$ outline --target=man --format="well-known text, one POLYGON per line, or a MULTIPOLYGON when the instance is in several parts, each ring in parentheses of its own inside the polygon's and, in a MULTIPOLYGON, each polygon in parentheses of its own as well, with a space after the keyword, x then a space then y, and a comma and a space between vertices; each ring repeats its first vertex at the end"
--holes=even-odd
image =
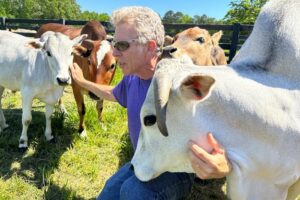
MULTIPOLYGON (((134 149, 136 148, 141 125, 139 116, 141 107, 143 103, 159 58, 159 49, 163 46, 164 36, 164 29, 160 17, 151 9, 143 7, 124 7, 112 13, 112 22, 115 27, 115 32, 113 46, 114 47, 113 54, 117 59, 124 76, 122 80, 116 87, 100 85, 90 82, 84 79, 81 71, 77 64, 73 64, 70 68, 73 79, 81 86, 94 93, 98 96, 107 100, 116 101, 127 108, 129 133, 134 149)), ((185 173, 165 173, 155 179, 148 182, 141 182, 135 175, 129 161, 115 173, 106 183, 98 198, 102 200, 116 200, 121 199, 136 200, 140 199, 144 200, 149 199, 179 199, 189 194, 194 180, 194 175, 185 173)), ((214 178, 223 177, 229 170, 229 166, 223 150, 209 133, 208 138, 215 150, 209 154, 191 141, 190 147, 194 153, 191 154, 192 164, 200 178, 214 178)))

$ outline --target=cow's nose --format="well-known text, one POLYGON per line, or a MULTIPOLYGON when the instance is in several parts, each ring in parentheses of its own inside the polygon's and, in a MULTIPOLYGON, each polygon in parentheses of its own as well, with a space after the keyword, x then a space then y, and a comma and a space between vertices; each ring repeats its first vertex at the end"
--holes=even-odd
POLYGON ((56 78, 59 85, 64 86, 69 84, 70 77, 64 78, 58 77, 56 78))
POLYGON ((178 50, 177 49, 177 48, 172 46, 168 46, 163 48, 163 52, 173 53, 178 50))
POLYGON ((177 52, 177 48, 172 46, 168 46, 163 48, 161 57, 164 58, 172 58, 172 55, 171 54, 175 52, 176 50, 177 52))
POLYGON ((130 164, 130 170, 134 171, 134 168, 133 164, 130 164))

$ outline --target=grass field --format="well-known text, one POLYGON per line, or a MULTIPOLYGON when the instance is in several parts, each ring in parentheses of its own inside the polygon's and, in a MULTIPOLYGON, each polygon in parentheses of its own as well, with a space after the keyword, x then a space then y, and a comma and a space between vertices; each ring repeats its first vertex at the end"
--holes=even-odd
MULTIPOLYGON (((24 199, 28 200, 35 199, 59 200, 72 199, 95 199, 107 180, 121 165, 130 160, 133 153, 128 136, 126 110, 115 103, 105 102, 104 106, 103 123, 102 125, 98 122, 95 107, 95 102, 86 97, 87 111, 85 121, 88 137, 85 139, 80 138, 77 133, 78 123, 79 119, 71 88, 67 86, 63 99, 69 115, 62 115, 57 108, 52 118, 52 129, 56 139, 56 143, 46 143, 44 135, 45 124, 44 113, 44 104, 35 99, 32 114, 32 122, 28 130, 29 144, 28 151, 24 153, 18 152, 18 141, 22 130, 21 119, 22 112, 21 107, 20 93, 11 93, 6 91, 2 102, 5 116, 10 127, 0 134, 0 200, 15 199, 24 199)), ((205 200, 214 199, 227 199, 222 191, 224 186, 224 179, 220 180, 204 181, 198 180, 195 185, 191 194, 187 198, 188 200, 197 199, 205 200)), ((118 71, 113 84, 116 84, 121 78, 120 72, 118 71)))

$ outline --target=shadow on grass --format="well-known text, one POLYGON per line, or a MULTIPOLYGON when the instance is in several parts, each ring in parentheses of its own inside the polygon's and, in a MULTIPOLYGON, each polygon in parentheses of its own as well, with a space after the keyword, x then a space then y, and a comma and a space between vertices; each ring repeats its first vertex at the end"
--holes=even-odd
POLYGON ((119 157, 119 168, 123 166, 126 163, 130 161, 133 156, 134 152, 133 147, 132 145, 129 137, 129 133, 125 133, 127 134, 123 134, 121 138, 122 146, 121 144, 121 149, 120 149, 118 157, 119 157))
MULTIPOLYGON (((44 112, 36 111, 32 111, 32 121, 28 130, 28 142, 29 150, 24 153, 19 152, 18 147, 18 143, 22 128, 21 118, 22 118, 22 109, 3 109, 9 127, 2 132, 0 136, 0 161, 1 165, 0 170, 0 175, 4 180, 8 180, 14 175, 20 176, 40 189, 48 185, 47 181, 47 177, 49 177, 58 166, 60 158, 65 151, 72 145, 72 142, 76 134, 74 134, 76 131, 74 127, 67 126, 64 122, 64 116, 60 113, 55 112, 52 116, 52 128, 53 134, 56 139, 55 144, 47 142, 44 135, 45 125, 45 117, 44 112)), ((49 196, 57 192, 51 192, 61 190, 52 185, 49 190, 49 196)), ((73 193, 64 189, 61 193, 73 193)))
POLYGON ((65 200, 67 197, 67 199, 78 200, 85 200, 87 199, 82 197, 76 196, 75 192, 66 188, 65 187, 61 188, 55 185, 50 185, 44 195, 44 199, 49 200, 65 200))

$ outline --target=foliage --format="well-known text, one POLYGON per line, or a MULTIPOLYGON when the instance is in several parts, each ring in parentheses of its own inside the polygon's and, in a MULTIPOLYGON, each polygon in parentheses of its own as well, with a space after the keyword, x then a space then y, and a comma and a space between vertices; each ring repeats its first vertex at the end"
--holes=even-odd
POLYGON ((46 18, 51 19, 55 18, 56 19, 62 18, 69 19, 78 19, 80 15, 80 8, 76 1, 77 0, 38 0, 40 1, 32 0, 0 0, 0 13, 4 16, 10 18, 39 18, 44 19, 46 18))
POLYGON ((85 11, 80 14, 80 19, 83 20, 92 20, 105 21, 109 21, 110 18, 108 14, 106 13, 99 13, 101 14, 94 12, 85 11))
POLYGON ((187 23, 204 24, 213 24, 217 22, 219 22, 214 18, 209 17, 205 14, 201 16, 197 15, 196 15, 193 17, 190 16, 182 13, 183 12, 175 12, 171 10, 170 10, 166 12, 162 19, 163 23, 187 23))
POLYGON ((235 0, 230 3, 230 5, 231 9, 228 11, 224 18, 224 21, 229 24, 239 23, 244 24, 254 24, 255 20, 259 13, 261 8, 268 0, 235 0))

